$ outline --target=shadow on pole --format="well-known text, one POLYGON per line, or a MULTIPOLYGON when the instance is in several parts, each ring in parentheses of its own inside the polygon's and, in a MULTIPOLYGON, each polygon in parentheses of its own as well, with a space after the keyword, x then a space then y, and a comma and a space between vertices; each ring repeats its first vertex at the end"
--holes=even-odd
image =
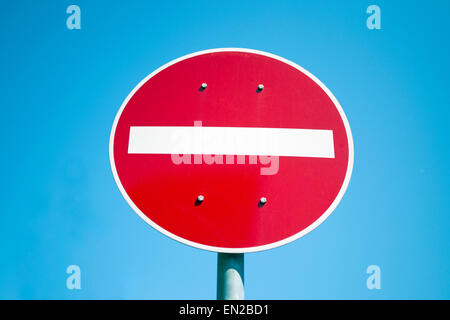
POLYGON ((218 253, 217 270, 217 300, 244 300, 244 254, 218 253))

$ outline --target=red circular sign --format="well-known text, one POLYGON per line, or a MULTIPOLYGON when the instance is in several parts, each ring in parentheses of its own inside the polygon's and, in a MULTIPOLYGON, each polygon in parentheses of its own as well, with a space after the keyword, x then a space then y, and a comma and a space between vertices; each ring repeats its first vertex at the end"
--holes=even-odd
POLYGON ((198 248, 221 252, 251 252, 273 248, 290 242, 306 234, 326 219, 339 203, 349 183, 353 164, 353 143, 350 128, 344 112, 335 97, 317 78, 296 64, 280 57, 260 51, 233 48, 201 51, 176 59, 153 72, 137 85, 123 103, 114 121, 110 141, 110 161, 115 180, 122 194, 135 212, 156 229, 173 239, 198 248))

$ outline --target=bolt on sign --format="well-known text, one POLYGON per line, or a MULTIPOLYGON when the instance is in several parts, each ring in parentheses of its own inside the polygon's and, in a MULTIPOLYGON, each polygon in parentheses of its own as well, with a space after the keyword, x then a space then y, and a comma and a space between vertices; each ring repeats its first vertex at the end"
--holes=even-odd
POLYGON ((291 61, 269 53, 247 49, 226 48, 202 51, 187 55, 167 63, 149 75, 136 86, 124 101, 114 120, 110 140, 110 161, 115 180, 123 196, 134 211, 149 224, 162 233, 185 244, 212 251, 234 253, 254 252, 277 247, 302 237, 323 222, 336 207, 342 198, 349 183, 353 165, 353 142, 349 124, 342 108, 328 88, 309 72, 291 61))

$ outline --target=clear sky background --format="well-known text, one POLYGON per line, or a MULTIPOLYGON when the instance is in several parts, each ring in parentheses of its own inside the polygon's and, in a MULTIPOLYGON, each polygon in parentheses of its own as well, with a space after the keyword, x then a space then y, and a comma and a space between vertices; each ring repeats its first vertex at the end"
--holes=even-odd
POLYGON ((0 299, 215 299, 217 254, 182 245, 154 230, 136 215, 121 196, 110 170, 108 150, 109 136, 113 120, 122 102, 137 83, 154 70, 172 59, 199 50, 222 47, 240 47, 262 50, 282 56, 304 67, 320 79, 337 97, 348 117, 355 142, 355 165, 349 188, 339 206, 325 222, 308 235, 286 246, 245 256, 246 299, 373 299, 450 298, 449 131, 450 5, 447 1, 246 1, 19 1, 4 2, 0 9, 0 87, 1 93, 0 142, 2 153, 0 160, 0 299), (66 285, 66 267, 73 264, 81 267, 82 290, 67 290, 66 285), (381 290, 369 290, 366 286, 366 267, 377 264, 381 269, 381 290), (81 30, 68 30, 66 9, 71 3, 81 7, 81 30), (381 7, 381 30, 368 30, 366 9, 371 3, 381 7))

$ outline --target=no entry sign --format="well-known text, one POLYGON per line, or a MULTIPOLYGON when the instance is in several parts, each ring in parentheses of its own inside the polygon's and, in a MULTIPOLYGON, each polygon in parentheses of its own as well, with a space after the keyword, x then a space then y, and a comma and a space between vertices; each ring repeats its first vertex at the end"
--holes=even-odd
POLYGON ((134 211, 153 227, 171 238, 198 248, 221 252, 240 253, 270 249, 290 242, 306 234, 326 219, 339 203, 349 183, 353 164, 353 143, 350 128, 344 112, 335 97, 317 78, 296 64, 280 57, 260 51, 233 48, 201 51, 177 59, 156 70, 139 83, 124 101, 114 121, 110 141, 110 158, 113 175, 122 194, 134 211))

